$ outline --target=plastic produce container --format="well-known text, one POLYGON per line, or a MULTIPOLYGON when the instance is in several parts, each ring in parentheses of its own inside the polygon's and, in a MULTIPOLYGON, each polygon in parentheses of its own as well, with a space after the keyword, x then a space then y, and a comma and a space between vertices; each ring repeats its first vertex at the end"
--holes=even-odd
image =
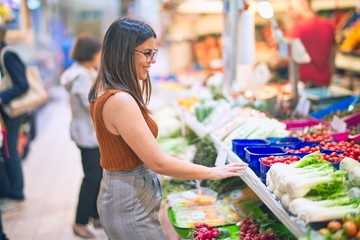
POLYGON ((253 146, 269 146, 270 144, 270 142, 264 139, 233 139, 232 142, 232 151, 241 159, 246 162, 248 161, 245 158, 245 152, 244 148, 246 147, 253 146))
POLYGON ((286 130, 290 130, 301 129, 307 127, 309 127, 317 125, 320 123, 321 123, 321 121, 316 119, 302 119, 298 120, 288 120, 282 121, 286 126, 286 130))
MULTIPOLYGON (((192 228, 182 227, 180 227, 176 221, 175 214, 172 208, 170 207, 168 210, 168 214, 170 221, 178 235, 183 239, 188 239, 189 237, 190 231, 191 233, 192 228)), ((229 230, 231 232, 229 233, 237 232, 240 230, 239 226, 238 226, 235 224, 226 224, 222 225, 214 226, 217 228, 224 228, 229 230)))
POLYGON ((351 103, 356 99, 354 98, 356 97, 352 96, 337 102, 325 108, 314 112, 310 114, 310 116, 316 119, 321 119, 328 115, 332 112, 339 110, 346 110, 351 103))
POLYGON ((226 222, 223 216, 216 210, 215 206, 211 207, 204 207, 199 209, 183 210, 177 211, 175 214, 175 218, 177 225, 178 226, 184 228, 194 228, 196 223, 201 222, 201 223, 205 223, 212 226, 224 225, 226 222))
POLYGON ((284 148, 275 146, 262 146, 264 147, 259 146, 255 146, 253 147, 246 147, 245 149, 245 153, 246 151, 245 157, 247 160, 250 168, 254 171, 256 175, 260 176, 260 166, 259 159, 263 157, 272 156, 270 155, 277 156, 285 155, 288 153, 287 152, 284 148))
POLYGON ((335 86, 331 86, 327 87, 315 88, 307 89, 306 89, 302 92, 306 94, 308 99, 311 103, 311 105, 312 109, 316 111, 316 110, 325 108, 332 104, 349 97, 352 96, 352 92, 344 88, 339 87, 335 86))
POLYGON ((214 205, 216 201, 217 196, 216 192, 208 188, 201 188, 197 189, 194 189, 178 193, 170 194, 167 198, 169 201, 170 206, 172 207, 174 211, 176 211, 186 209, 192 209, 205 206, 214 205))
POLYGON ((278 146, 287 146, 291 145, 296 146, 304 142, 303 140, 297 137, 285 137, 277 138, 274 137, 265 139, 271 142, 271 145, 278 146))

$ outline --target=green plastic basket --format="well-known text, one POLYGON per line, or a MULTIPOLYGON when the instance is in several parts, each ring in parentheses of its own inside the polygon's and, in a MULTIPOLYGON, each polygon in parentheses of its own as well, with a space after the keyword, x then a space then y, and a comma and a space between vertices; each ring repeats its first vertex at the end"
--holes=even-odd
MULTIPOLYGON (((171 207, 168 210, 168 215, 171 222, 175 230, 180 237, 184 239, 188 239, 188 237, 192 229, 190 228, 186 228, 178 227, 176 223, 175 215, 171 207)), ((240 230, 239 226, 238 226, 235 224, 224 224, 226 225, 221 225, 215 226, 213 227, 220 228, 224 228, 229 230, 230 232, 230 234, 234 232, 239 232, 240 230)))

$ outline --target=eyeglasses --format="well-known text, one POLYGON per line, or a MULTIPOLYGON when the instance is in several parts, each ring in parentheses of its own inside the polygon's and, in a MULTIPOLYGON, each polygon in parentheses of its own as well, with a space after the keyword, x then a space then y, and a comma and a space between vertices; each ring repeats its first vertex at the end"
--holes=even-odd
POLYGON ((156 49, 144 51, 139 50, 135 49, 134 51, 142 53, 146 58, 147 62, 149 62, 149 64, 152 60, 156 59, 157 53, 158 53, 158 49, 156 49))

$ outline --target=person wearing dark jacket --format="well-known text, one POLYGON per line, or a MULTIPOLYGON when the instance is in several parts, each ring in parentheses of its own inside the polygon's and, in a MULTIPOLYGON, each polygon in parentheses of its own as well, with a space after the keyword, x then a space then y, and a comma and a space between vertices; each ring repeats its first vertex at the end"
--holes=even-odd
MULTIPOLYGON (((9 103, 14 99, 22 95, 30 88, 26 76, 26 67, 16 53, 12 51, 7 51, 4 55, 3 63, 12 81, 12 87, 4 89, 0 86, 0 112, 5 124, 7 131, 7 150, 4 146, 2 149, 2 154, 4 157, 7 173, 9 179, 10 187, 7 198, 3 199, 0 199, 0 210, 5 211, 17 206, 25 199, 24 192, 24 182, 21 157, 20 157, 17 149, 19 132, 20 127, 24 121, 26 116, 25 114, 17 117, 11 118, 5 113, 2 106, 9 103)), ((5 41, 6 29, 3 25, 0 25, 0 51, 7 45, 5 41)), ((4 73, 4 69, 0 69, 2 77, 4 73)))

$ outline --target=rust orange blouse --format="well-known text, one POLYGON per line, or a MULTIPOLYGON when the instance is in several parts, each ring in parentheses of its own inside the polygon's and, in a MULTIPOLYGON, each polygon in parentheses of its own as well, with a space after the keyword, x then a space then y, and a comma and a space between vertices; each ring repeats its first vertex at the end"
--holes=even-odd
MULTIPOLYGON (((111 171, 120 171, 133 169, 144 164, 135 153, 128 145, 120 135, 115 135, 108 131, 106 127, 102 117, 102 113, 104 105, 108 99, 116 93, 122 90, 109 90, 97 98, 91 103, 90 108, 92 119, 93 121, 100 150, 100 165, 105 169, 111 171)), ((156 138, 158 134, 158 129, 157 125, 154 120, 150 117, 148 113, 142 111, 142 113, 146 122, 154 136, 156 138)))

